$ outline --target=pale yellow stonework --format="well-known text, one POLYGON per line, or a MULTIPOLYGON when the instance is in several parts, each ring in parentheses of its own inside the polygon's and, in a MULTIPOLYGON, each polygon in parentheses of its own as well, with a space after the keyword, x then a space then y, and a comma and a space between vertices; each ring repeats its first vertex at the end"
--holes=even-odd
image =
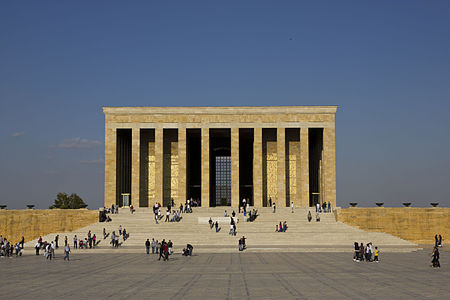
POLYGON ((281 207, 286 206, 286 158, 285 151, 286 153, 285 132, 285 128, 277 128, 277 190, 276 205, 281 207))
POLYGON ((178 160, 179 158, 178 167, 178 199, 177 199, 179 203, 184 203, 186 199, 186 175, 187 177, 186 168, 186 128, 180 127, 178 130, 178 160))
POLYGON ((253 157, 253 182, 254 202, 254 206, 263 207, 263 183, 262 176, 263 172, 262 159, 262 128, 255 128, 254 131, 253 157))
POLYGON ((131 156, 132 161, 131 180, 131 204, 136 208, 140 206, 140 148, 140 128, 132 128, 132 158, 131 156))
POLYGON ((203 207, 209 207, 210 191, 209 185, 210 181, 209 176, 209 138, 209 129, 202 129, 201 132, 201 169, 201 199, 203 207))
POLYGON ((239 204, 239 128, 232 128, 231 131, 231 205, 236 208, 239 204))
POLYGON ((253 201, 255 206, 267 206, 270 198, 279 206, 285 206, 292 202, 297 206, 310 206, 309 175, 309 128, 323 128, 323 150, 319 170, 320 200, 330 202, 336 207, 335 120, 336 106, 276 106, 274 107, 104 107, 105 119, 105 206, 109 207, 118 202, 116 190, 117 144, 117 129, 131 129, 131 203, 135 206, 151 206, 156 202, 167 204, 172 197, 177 202, 184 202, 188 196, 187 175, 187 145, 188 138, 187 129, 201 129, 201 158, 199 164, 201 168, 201 185, 200 190, 202 206, 209 206, 210 199, 215 202, 210 193, 210 129, 230 129, 231 181, 231 200, 233 208, 239 204, 240 168, 249 168, 248 161, 239 161, 240 129, 253 128, 253 176, 253 201), (297 133, 293 136, 294 128, 297 133))

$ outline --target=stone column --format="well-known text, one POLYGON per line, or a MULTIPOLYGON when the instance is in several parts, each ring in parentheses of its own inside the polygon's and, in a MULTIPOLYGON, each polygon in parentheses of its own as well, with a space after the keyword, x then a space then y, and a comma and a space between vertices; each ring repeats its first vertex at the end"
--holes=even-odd
POLYGON ((322 177, 324 189, 323 193, 323 198, 327 203, 330 202, 332 207, 336 207, 336 172, 335 149, 335 127, 331 128, 324 128, 323 135, 323 170, 322 177))
POLYGON ((279 207, 286 207, 286 169, 285 165, 286 161, 285 140, 285 128, 277 128, 277 194, 276 205, 279 207))
POLYGON ((231 207, 239 207, 239 128, 231 128, 231 207))
POLYGON ((131 204, 136 208, 140 206, 140 185, 139 187, 140 179, 140 127, 132 128, 132 142, 131 165, 131 204))
MULTIPOLYGON (((159 202, 163 206, 163 128, 155 128, 155 202, 159 202)), ((155 203, 151 204, 154 205, 155 203)))
POLYGON ((178 130, 178 170, 179 174, 178 183, 178 203, 176 204, 183 203, 184 206, 186 199, 186 175, 187 177, 186 168, 186 128, 180 127, 178 130))
POLYGON ((105 207, 111 207, 113 203, 116 206, 116 168, 117 164, 116 162, 117 132, 116 128, 110 128, 106 124, 105 131, 105 182, 104 203, 105 207))
POLYGON ((209 142, 210 135, 209 132, 209 128, 202 128, 201 131, 201 189, 201 207, 209 207, 210 195, 210 171, 209 167, 210 163, 209 142))
POLYGON ((254 206, 263 207, 263 197, 262 166, 262 128, 254 128, 253 154, 253 192, 254 206))
POLYGON ((300 157, 299 168, 297 168, 297 178, 298 182, 297 187, 297 193, 299 200, 299 206, 304 207, 309 207, 309 136, 308 134, 309 128, 300 128, 300 157))

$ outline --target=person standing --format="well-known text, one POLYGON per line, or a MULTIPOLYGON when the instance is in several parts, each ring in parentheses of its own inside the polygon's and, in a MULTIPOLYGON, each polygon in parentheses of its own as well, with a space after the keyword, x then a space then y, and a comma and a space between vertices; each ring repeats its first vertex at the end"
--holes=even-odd
POLYGON ((160 248, 158 261, 159 260, 161 259, 162 256, 164 261, 165 247, 166 246, 165 243, 166 245, 164 238, 163 241, 161 243, 160 248))
POLYGON ((269 198, 269 207, 273 206, 272 205, 272 200, 270 196, 269 198))
POLYGON ((24 236, 22 236, 20 243, 22 250, 24 247, 24 236))
POLYGON ((331 204, 332 203, 328 202, 328 211, 330 214, 331 210, 331 204))
POLYGON ((70 248, 68 244, 68 243, 65 245, 64 252, 65 253, 64 260, 68 259, 67 260, 67 261, 71 260, 69 258, 70 248))
POLYGON ((156 243, 153 237, 152 240, 151 244, 152 250, 152 254, 154 254, 155 253, 156 243))
POLYGON ((35 245, 35 248, 36 256, 39 256, 40 244, 38 241, 35 245))
POLYGON ((273 211, 274 214, 276 211, 276 205, 274 201, 272 205, 273 211))
POLYGON ((150 242, 148 238, 147 241, 145 243, 146 251, 147 255, 149 255, 150 249, 150 242))
POLYGON ((94 234, 92 238, 93 244, 94 249, 96 246, 96 235, 94 234))
POLYGON ((294 213, 294 202, 291 202, 291 213, 294 213))
POLYGON ((166 212, 166 215, 165 222, 170 222, 169 218, 170 216, 170 210, 169 208, 166 212))
POLYGON ((216 233, 219 231, 218 226, 218 221, 215 222, 215 227, 216 233))
POLYGON ((432 256, 433 260, 432 258, 432 267, 435 268, 440 268, 440 264, 439 259, 440 258, 438 247, 434 247, 433 251, 431 256, 432 256))
POLYGON ((52 241, 50 251, 51 251, 51 255, 54 259, 55 257, 55 245, 52 241))
POLYGON ((439 233, 438 240, 438 247, 442 247, 442 237, 439 233))
POLYGON ((76 234, 73 238, 74 248, 77 249, 77 236, 76 234))
POLYGON ((379 261, 379 251, 377 246, 375 246, 374 255, 374 261, 378 263, 379 261))
POLYGON ((156 250, 156 254, 160 253, 159 252, 160 244, 158 241, 157 239, 155 245, 156 243, 156 248, 155 246, 156 250))
POLYGON ((56 235, 55 239, 56 247, 57 248, 59 248, 58 244, 59 236, 60 235, 56 235))

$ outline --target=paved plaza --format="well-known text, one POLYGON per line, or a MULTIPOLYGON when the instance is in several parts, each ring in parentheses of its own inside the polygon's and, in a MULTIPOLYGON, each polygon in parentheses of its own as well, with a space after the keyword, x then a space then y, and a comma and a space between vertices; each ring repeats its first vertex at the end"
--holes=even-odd
POLYGON ((216 254, 204 253, 196 254, 194 248, 194 256, 184 257, 175 253, 168 262, 158 261, 156 255, 128 253, 110 254, 92 252, 81 254, 73 253, 70 263, 63 261, 62 251, 58 249, 56 260, 46 261, 42 255, 38 257, 28 253, 22 258, 0 258, 2 297, 14 299, 30 299, 35 297, 70 299, 203 299, 351 299, 446 299, 450 293, 449 251, 441 251, 441 269, 432 269, 429 265, 429 249, 410 253, 381 253, 381 263, 357 263, 352 261, 350 253, 232 253, 216 254))

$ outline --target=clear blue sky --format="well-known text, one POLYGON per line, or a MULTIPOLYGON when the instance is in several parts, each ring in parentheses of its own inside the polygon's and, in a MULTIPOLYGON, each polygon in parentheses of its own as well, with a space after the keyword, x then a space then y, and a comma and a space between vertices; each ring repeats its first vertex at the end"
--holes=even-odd
POLYGON ((338 203, 344 207, 353 201, 370 207, 380 200, 390 206, 399 206, 403 202, 413 202, 414 206, 428 206, 433 200, 450 207, 450 120, 450 1, 262 1, 0 1, 0 204, 7 204, 9 208, 24 208, 26 204, 35 204, 40 208, 49 207, 58 192, 77 193, 94 209, 103 204, 104 117, 101 106, 330 105, 340 105, 336 118, 338 203))

